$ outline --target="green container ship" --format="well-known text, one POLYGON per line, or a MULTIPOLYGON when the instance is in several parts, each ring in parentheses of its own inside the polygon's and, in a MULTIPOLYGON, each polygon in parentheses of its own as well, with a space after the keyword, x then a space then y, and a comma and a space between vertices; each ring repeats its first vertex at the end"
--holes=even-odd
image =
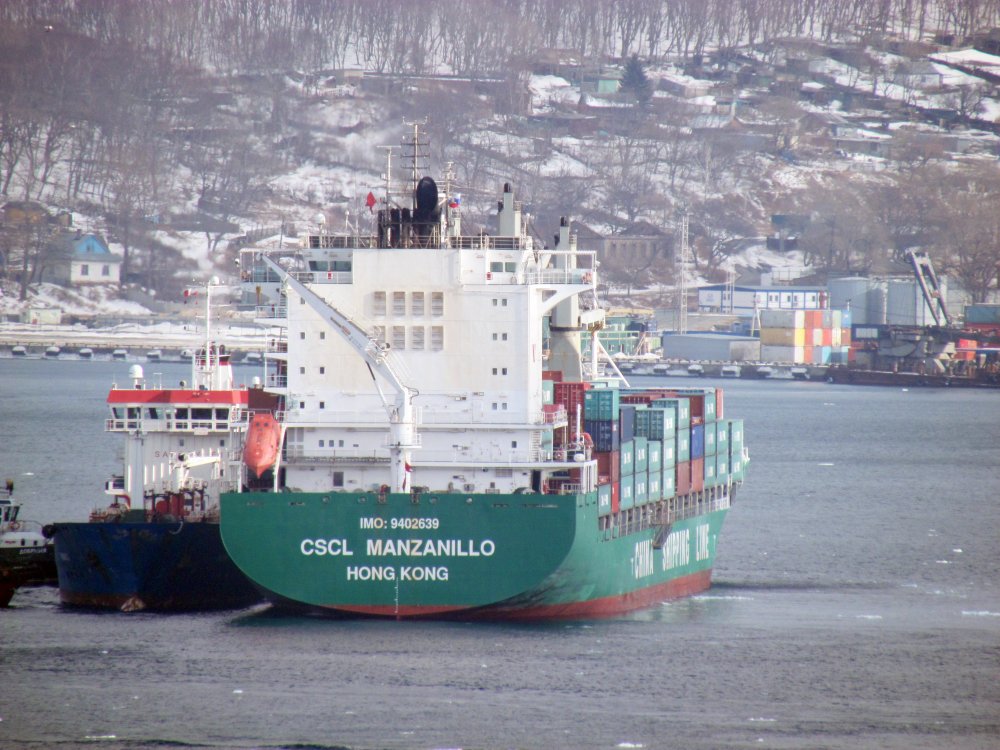
MULTIPOLYGON (((246 468, 243 489, 221 497, 221 533, 228 555, 274 605, 346 615, 398 618, 527 619, 597 617, 625 612, 708 589, 721 527, 747 463, 740 421, 723 419, 721 393, 631 389, 597 339, 605 317, 596 300, 596 255, 579 249, 565 219, 552 250, 530 238, 509 185, 498 203, 498 233, 462 234, 461 203, 446 175, 444 187, 408 168, 404 187, 388 184, 381 202, 369 195, 373 223, 368 233, 314 234, 295 252, 244 251, 240 267, 262 318, 270 327, 265 387, 281 399, 273 451, 246 468), (738 440, 714 441, 727 455, 691 455, 691 429, 738 432, 738 440), (654 437, 638 436, 643 460, 623 460, 623 445, 635 450, 635 409, 653 410, 654 437), (696 423, 674 426, 677 409, 699 398, 696 423), (590 358, 581 357, 581 332, 591 334, 590 358), (402 194, 410 200, 406 207, 391 201, 402 194), (616 389, 614 396, 594 395, 598 389, 616 389), (727 467, 724 482, 715 475, 719 465, 727 467)), ((416 131, 406 145, 419 164, 420 137, 416 131)), ((265 444, 249 433, 247 444, 265 444)))

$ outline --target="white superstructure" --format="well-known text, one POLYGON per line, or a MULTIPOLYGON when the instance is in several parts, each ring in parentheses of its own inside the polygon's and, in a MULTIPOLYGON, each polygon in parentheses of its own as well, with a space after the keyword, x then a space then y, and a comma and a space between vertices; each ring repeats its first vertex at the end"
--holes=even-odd
POLYGON ((543 318, 558 310, 559 332, 551 339, 562 360, 573 360, 564 348, 579 350, 579 331, 600 328, 604 313, 596 308, 595 253, 578 251, 566 225, 555 249, 546 249, 526 233, 520 207, 508 185, 498 205, 499 235, 462 235, 457 203, 426 177, 395 193, 413 195, 413 209, 382 202, 374 235, 311 235, 305 248, 269 256, 283 270, 276 272, 259 250, 245 250, 241 262, 247 287, 281 292, 261 302, 258 315, 273 327, 268 346, 266 389, 283 396, 284 451, 281 460, 285 488, 312 491, 430 488, 437 491, 504 492, 537 486, 544 473, 582 464, 553 451, 552 431, 576 417, 543 409, 543 318), (401 432, 391 424, 399 418, 402 388, 412 404, 412 432, 401 432), (395 454, 410 477, 394 477, 391 466, 395 454), (378 369, 382 361, 394 376, 378 369))

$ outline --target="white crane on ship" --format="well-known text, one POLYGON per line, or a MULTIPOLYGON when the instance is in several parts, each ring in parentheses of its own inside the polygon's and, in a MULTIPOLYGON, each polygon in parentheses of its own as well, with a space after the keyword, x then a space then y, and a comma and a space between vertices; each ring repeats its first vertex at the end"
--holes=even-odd
POLYGON ((389 417, 390 435, 391 492, 405 492, 409 487, 410 458, 412 450, 417 447, 415 413, 412 402, 417 391, 404 383, 388 359, 388 348, 356 323, 302 283, 269 257, 264 256, 263 260, 279 277, 283 283, 297 294, 363 358, 371 373, 377 390, 389 417), (390 403, 379 385, 376 374, 387 380, 396 392, 395 402, 390 403))

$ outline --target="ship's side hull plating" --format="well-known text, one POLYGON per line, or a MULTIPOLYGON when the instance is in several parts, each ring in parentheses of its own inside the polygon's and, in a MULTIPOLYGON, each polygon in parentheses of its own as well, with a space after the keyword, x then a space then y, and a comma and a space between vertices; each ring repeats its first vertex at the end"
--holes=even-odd
POLYGON ((86 607, 132 610, 183 611, 240 608, 261 600, 260 594, 228 558, 221 542, 218 523, 176 521, 169 523, 104 522, 55 524, 53 528, 60 597, 64 604, 86 607))
POLYGON ((496 619, 540 619, 609 616, 708 589, 718 536, 730 501, 721 492, 688 516, 665 527, 652 512, 631 514, 628 526, 611 524, 609 518, 598 519, 597 493, 554 495, 510 494, 455 494, 243 493, 222 496, 222 535, 227 551, 244 573, 262 587, 274 603, 352 614, 388 617, 448 617, 496 619))

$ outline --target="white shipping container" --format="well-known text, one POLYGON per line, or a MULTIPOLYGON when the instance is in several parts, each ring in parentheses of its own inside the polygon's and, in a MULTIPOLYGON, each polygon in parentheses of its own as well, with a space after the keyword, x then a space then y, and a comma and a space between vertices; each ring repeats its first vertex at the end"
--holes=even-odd
POLYGON ((765 362, 788 363, 804 363, 805 348, 800 346, 777 346, 761 345, 761 360, 765 362))

